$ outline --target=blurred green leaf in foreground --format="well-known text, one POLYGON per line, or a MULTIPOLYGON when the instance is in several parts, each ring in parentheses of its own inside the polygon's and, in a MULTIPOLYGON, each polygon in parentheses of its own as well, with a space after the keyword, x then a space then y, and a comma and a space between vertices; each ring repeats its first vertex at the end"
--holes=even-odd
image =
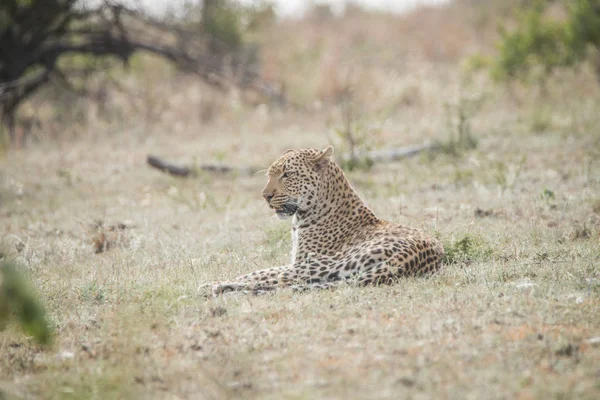
POLYGON ((13 319, 17 321, 27 335, 29 335, 36 339, 40 344, 49 344, 52 339, 52 332, 47 322, 45 312, 41 304, 38 299, 34 289, 28 280, 19 270, 17 266, 8 262, 0 262, 0 331, 6 327, 8 322, 13 319))

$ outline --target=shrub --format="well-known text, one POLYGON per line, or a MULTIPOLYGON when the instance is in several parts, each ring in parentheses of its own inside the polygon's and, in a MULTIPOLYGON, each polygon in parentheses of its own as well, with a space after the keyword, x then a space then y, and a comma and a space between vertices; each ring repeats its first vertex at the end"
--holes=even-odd
MULTIPOLYGON (((559 20, 548 17, 545 12, 549 1, 539 0, 533 6, 519 13, 517 29, 509 32, 501 28, 502 38, 498 46, 499 53, 492 65, 492 76, 499 80, 516 78, 523 79, 529 76, 530 72, 540 69, 544 76, 557 67, 570 67, 588 58, 591 49, 598 49, 600 45, 600 0, 575 0, 568 5, 566 20, 559 20)), ((595 66, 600 81, 600 62, 596 60, 595 66)))

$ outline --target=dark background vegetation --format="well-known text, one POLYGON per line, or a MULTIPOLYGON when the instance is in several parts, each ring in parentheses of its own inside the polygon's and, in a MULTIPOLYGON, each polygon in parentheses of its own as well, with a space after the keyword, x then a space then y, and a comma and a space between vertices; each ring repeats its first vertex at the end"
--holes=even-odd
MULTIPOLYGON (((194 75, 205 83, 227 90, 234 86, 243 90, 254 89, 266 104, 308 109, 315 101, 334 107, 347 102, 350 93, 358 89, 351 84, 339 84, 327 92, 297 93, 303 89, 288 86, 297 84, 280 63, 276 67, 265 65, 274 61, 265 46, 270 46, 276 29, 285 29, 284 24, 292 26, 298 22, 277 21, 273 6, 267 2, 245 7, 230 0, 208 0, 196 3, 192 2, 162 17, 152 17, 145 12, 117 2, 97 3, 93 6, 76 0, 10 0, 3 3, 0 9, 0 106, 5 141, 20 142, 33 131, 44 131, 42 124, 46 122, 40 115, 33 116, 19 110, 21 104, 44 88, 47 94, 45 99, 58 106, 76 95, 99 104, 104 112, 112 92, 120 89, 126 76, 140 74, 131 67, 133 55, 146 53, 168 60, 168 68, 194 75)), ((599 77, 600 5, 596 0, 579 0, 565 3, 549 0, 492 2, 472 2, 464 0, 457 2, 468 11, 482 36, 491 38, 476 44, 480 48, 463 51, 459 54, 449 54, 453 49, 443 42, 438 45, 440 54, 429 54, 445 62, 456 62, 461 56, 472 70, 486 67, 497 81, 519 79, 534 85, 543 83, 556 68, 575 68, 588 61, 599 77)), ((320 25, 364 12, 357 6, 348 6, 343 17, 336 17, 328 6, 314 6, 305 19, 318 20, 320 25)), ((50 118, 54 122, 65 117, 59 108, 50 118)), ((85 112, 75 116, 77 124, 85 122, 85 112)), ((140 69, 151 62, 134 62, 140 69)), ((108 114, 100 117, 108 119, 115 116, 108 114)), ((311 61, 298 59, 297 64, 311 61)))

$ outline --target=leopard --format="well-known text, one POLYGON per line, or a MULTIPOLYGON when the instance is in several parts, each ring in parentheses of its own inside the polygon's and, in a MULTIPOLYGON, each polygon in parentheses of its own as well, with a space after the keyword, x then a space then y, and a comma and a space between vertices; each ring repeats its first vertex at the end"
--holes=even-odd
POLYGON ((224 282, 211 284, 213 297, 229 292, 261 293, 288 288, 297 291, 334 288, 343 284, 353 284, 362 286, 392 284, 405 277, 426 275, 438 271, 443 261, 444 249, 438 240, 417 229, 378 218, 353 188, 342 169, 333 159, 334 147, 330 146, 322 150, 313 149, 287 150, 267 169, 267 184, 262 191, 263 198, 279 219, 292 219, 291 235, 292 239, 291 259, 289 264, 255 271, 224 282))

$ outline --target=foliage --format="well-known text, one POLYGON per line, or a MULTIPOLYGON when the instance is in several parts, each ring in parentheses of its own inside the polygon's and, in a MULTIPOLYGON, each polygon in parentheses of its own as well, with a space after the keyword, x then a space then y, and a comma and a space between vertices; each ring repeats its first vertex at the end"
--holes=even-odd
POLYGON ((52 337, 52 333, 47 321, 43 307, 38 300, 34 290, 28 281, 19 271, 18 267, 8 262, 4 262, 0 264, 0 330, 4 329, 9 320, 15 318, 18 322, 26 334, 33 336, 37 341, 43 344, 50 344, 52 337))
POLYGON ((275 18, 275 8, 270 2, 253 2, 253 4, 241 4, 234 0, 205 0, 201 1, 190 1, 183 4, 184 16, 180 18, 173 16, 169 17, 175 22, 180 22, 192 31, 199 27, 201 31, 222 44, 226 45, 228 49, 240 49, 248 40, 248 35, 274 22, 275 18))
POLYGON ((218 51, 220 45, 224 45, 232 48, 240 48, 244 41, 244 27, 242 23, 243 9, 234 2, 230 0, 205 0, 201 1, 188 1, 183 4, 183 15, 180 17, 174 14, 167 18, 174 23, 180 23, 192 32, 201 32, 209 34, 213 41, 210 46, 216 46, 218 51))
POLYGON ((204 1, 203 26, 204 31, 221 40, 234 48, 241 47, 243 40, 243 35, 241 23, 241 16, 239 10, 228 1, 204 1), (208 6, 210 3, 212 6, 208 6))
MULTIPOLYGON (((207 38, 210 57, 209 63, 216 69, 224 69, 231 75, 239 75, 240 72, 257 71, 259 68, 258 45, 251 40, 254 33, 276 21, 274 7, 270 2, 255 2, 251 4, 243 4, 235 0, 204 0, 202 1, 190 1, 184 5, 185 14, 182 18, 172 17, 174 22, 181 25, 191 32, 195 32, 207 38)), ((242 81, 248 77, 239 77, 242 81)))
MULTIPOLYGON (((539 70, 545 75, 557 67, 572 66, 587 58, 590 53, 590 49, 598 49, 600 45, 600 0, 576 0, 570 3, 567 9, 567 17, 564 21, 551 18, 546 15, 548 1, 538 0, 533 6, 521 11, 518 17, 518 27, 513 31, 509 32, 505 29, 500 30, 502 38, 498 47, 499 53, 492 66, 492 75, 499 80, 516 78, 523 79, 527 78, 532 71, 539 70)), ((600 79, 600 62, 597 62, 598 79, 600 79)))
POLYGON ((551 190, 547 188, 545 188, 542 192, 540 196, 543 200, 548 201, 556 200, 555 199, 556 197, 554 191, 551 190))
POLYGON ((444 244, 444 264, 454 264, 462 262, 469 262, 489 256, 492 252, 483 239, 477 236, 466 234, 461 238, 449 244, 444 244))

